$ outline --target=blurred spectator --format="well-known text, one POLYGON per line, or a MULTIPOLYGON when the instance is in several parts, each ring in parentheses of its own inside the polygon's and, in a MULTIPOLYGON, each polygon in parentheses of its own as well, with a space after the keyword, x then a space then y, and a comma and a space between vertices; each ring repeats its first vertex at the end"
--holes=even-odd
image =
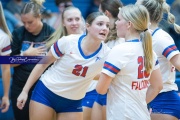
POLYGON ((99 8, 99 6, 101 2, 101 0, 93 0, 93 2, 90 10, 89 13, 100 11, 98 10, 99 8))
POLYGON ((24 3, 22 0, 11 0, 7 3, 6 10, 4 10, 5 17, 7 22, 8 27, 11 32, 15 29, 14 28, 22 26, 23 24, 21 21, 20 15, 22 7, 25 5, 25 1, 24 3))
POLYGON ((7 25, 11 33, 13 33, 11 32, 15 29, 14 28, 22 26, 24 24, 20 21, 22 20, 20 20, 15 17, 14 16, 11 12, 5 9, 4 8, 4 13, 7 25))
POLYGON ((180 0, 175 0, 172 4, 171 9, 172 15, 173 13, 176 17, 176 23, 179 24, 180 24, 180 0))
POLYGON ((48 11, 47 11, 42 15, 44 15, 43 20, 45 22, 54 28, 57 29, 60 23, 61 19, 61 14, 65 8, 69 6, 73 6, 72 0, 55 0, 55 3, 58 8, 58 12, 57 13, 53 13, 53 14, 48 11))
POLYGON ((24 0, 10 0, 7 4, 6 9, 7 7, 7 11, 8 9, 13 15, 14 13, 15 17, 19 19, 20 20, 21 20, 20 16, 21 10, 25 4, 26 3, 22 1, 24 0))
MULTIPOLYGON (((180 50, 180 34, 177 33, 174 29, 174 25, 173 25, 169 23, 168 24, 167 17, 168 16, 166 12, 165 14, 164 12, 163 17, 159 25, 159 27, 163 29, 164 30, 169 33, 174 40, 176 47, 177 45, 178 50, 180 50)), ((180 13, 180 0, 176 0, 172 3, 171 8, 172 15, 173 13, 174 15, 176 18, 175 17, 175 21, 179 26, 180 24, 180 15, 179 17, 180 13)))
MULTIPOLYGON (((172 4, 171 9, 172 15, 173 13, 175 17, 176 15, 176 22, 179 26, 180 24, 180 0, 175 0, 172 4)), ((177 34, 174 30, 173 26, 171 26, 169 32, 173 38, 178 49, 180 50, 180 34, 177 34)))
MULTIPOLYGON (((176 0, 172 3, 171 10, 171 11, 174 15, 175 17, 176 15, 176 22, 179 26, 180 24, 180 0, 176 0)), ((170 33, 173 38, 176 45, 179 50, 180 50, 180 34, 178 34, 174 31, 173 27, 170 27, 169 33, 170 33)), ((180 78, 179 80, 180 76, 180 73, 177 69, 176 72, 176 82, 178 86, 179 92, 179 96, 180 94, 180 78)))

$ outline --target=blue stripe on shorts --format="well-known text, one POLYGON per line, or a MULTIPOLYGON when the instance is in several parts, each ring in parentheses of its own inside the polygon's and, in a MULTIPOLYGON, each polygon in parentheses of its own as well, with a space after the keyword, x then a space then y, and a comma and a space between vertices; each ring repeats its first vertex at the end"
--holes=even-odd
POLYGON ((160 114, 166 114, 171 115, 179 119, 180 119, 180 97, 176 91, 168 91, 170 92, 166 92, 160 93, 150 104, 151 109, 152 107, 152 113, 157 114, 155 113, 160 114))
POLYGON ((78 100, 71 100, 60 96, 55 94, 51 91, 43 84, 41 80, 39 80, 32 94, 31 99, 32 100, 33 100, 37 102, 41 103, 54 109, 57 113, 68 112, 82 112, 82 99, 78 100))

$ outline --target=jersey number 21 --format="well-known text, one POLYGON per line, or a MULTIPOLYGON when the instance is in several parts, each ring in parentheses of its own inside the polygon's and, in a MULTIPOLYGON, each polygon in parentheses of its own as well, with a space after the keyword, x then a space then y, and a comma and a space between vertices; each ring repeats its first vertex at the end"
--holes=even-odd
POLYGON ((85 77, 88 69, 88 67, 86 66, 83 67, 82 65, 75 65, 75 67, 72 72, 74 75, 79 76, 85 77))

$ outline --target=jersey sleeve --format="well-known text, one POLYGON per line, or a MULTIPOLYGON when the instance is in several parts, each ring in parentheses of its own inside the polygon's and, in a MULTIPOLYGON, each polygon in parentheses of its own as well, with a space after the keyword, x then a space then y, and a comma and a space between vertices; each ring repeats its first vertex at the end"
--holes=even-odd
POLYGON ((167 35, 165 36, 159 40, 158 41, 158 46, 156 47, 157 51, 159 51, 161 55, 162 55, 168 59, 169 60, 175 55, 179 53, 179 51, 176 46, 172 38, 170 37, 172 36, 167 35))
POLYGON ((119 51, 123 51, 123 48, 121 47, 119 47, 121 50, 117 49, 118 47, 114 47, 110 52, 104 64, 102 71, 104 73, 111 77, 115 77, 115 76, 122 68, 126 66, 126 65, 129 61, 130 55, 131 53, 124 52, 120 53, 119 52, 119 51))
POLYGON ((54 57, 58 59, 64 55, 66 49, 67 41, 65 38, 66 37, 63 37, 60 39, 51 46, 51 51, 54 57))
POLYGON ((11 51, 10 38, 8 36, 4 36, 0 39, 3 41, 1 47, 1 55, 7 55, 11 53, 11 51))

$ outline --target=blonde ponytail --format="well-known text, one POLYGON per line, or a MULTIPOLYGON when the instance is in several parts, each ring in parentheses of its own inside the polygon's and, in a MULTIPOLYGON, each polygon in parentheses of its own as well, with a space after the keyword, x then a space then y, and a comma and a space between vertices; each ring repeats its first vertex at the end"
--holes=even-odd
POLYGON ((149 31, 147 30, 142 33, 143 34, 141 38, 142 40, 143 48, 145 56, 145 64, 146 72, 149 73, 150 73, 151 69, 152 71, 153 59, 153 54, 152 41, 152 37, 149 31))
POLYGON ((149 20, 149 14, 147 10, 144 6, 140 5, 129 5, 124 7, 120 10, 121 12, 121 14, 126 21, 131 21, 135 30, 138 32, 140 32, 140 37, 142 41, 142 43, 145 59, 145 64, 144 62, 146 72, 148 73, 152 70, 153 62, 153 54, 152 41, 152 37, 150 33, 147 28, 148 28, 149 20))
POLYGON ((61 38, 61 37, 66 35, 64 31, 65 27, 64 29, 62 24, 59 24, 59 25, 55 32, 47 39, 46 46, 48 48, 50 48, 55 42, 61 38))

